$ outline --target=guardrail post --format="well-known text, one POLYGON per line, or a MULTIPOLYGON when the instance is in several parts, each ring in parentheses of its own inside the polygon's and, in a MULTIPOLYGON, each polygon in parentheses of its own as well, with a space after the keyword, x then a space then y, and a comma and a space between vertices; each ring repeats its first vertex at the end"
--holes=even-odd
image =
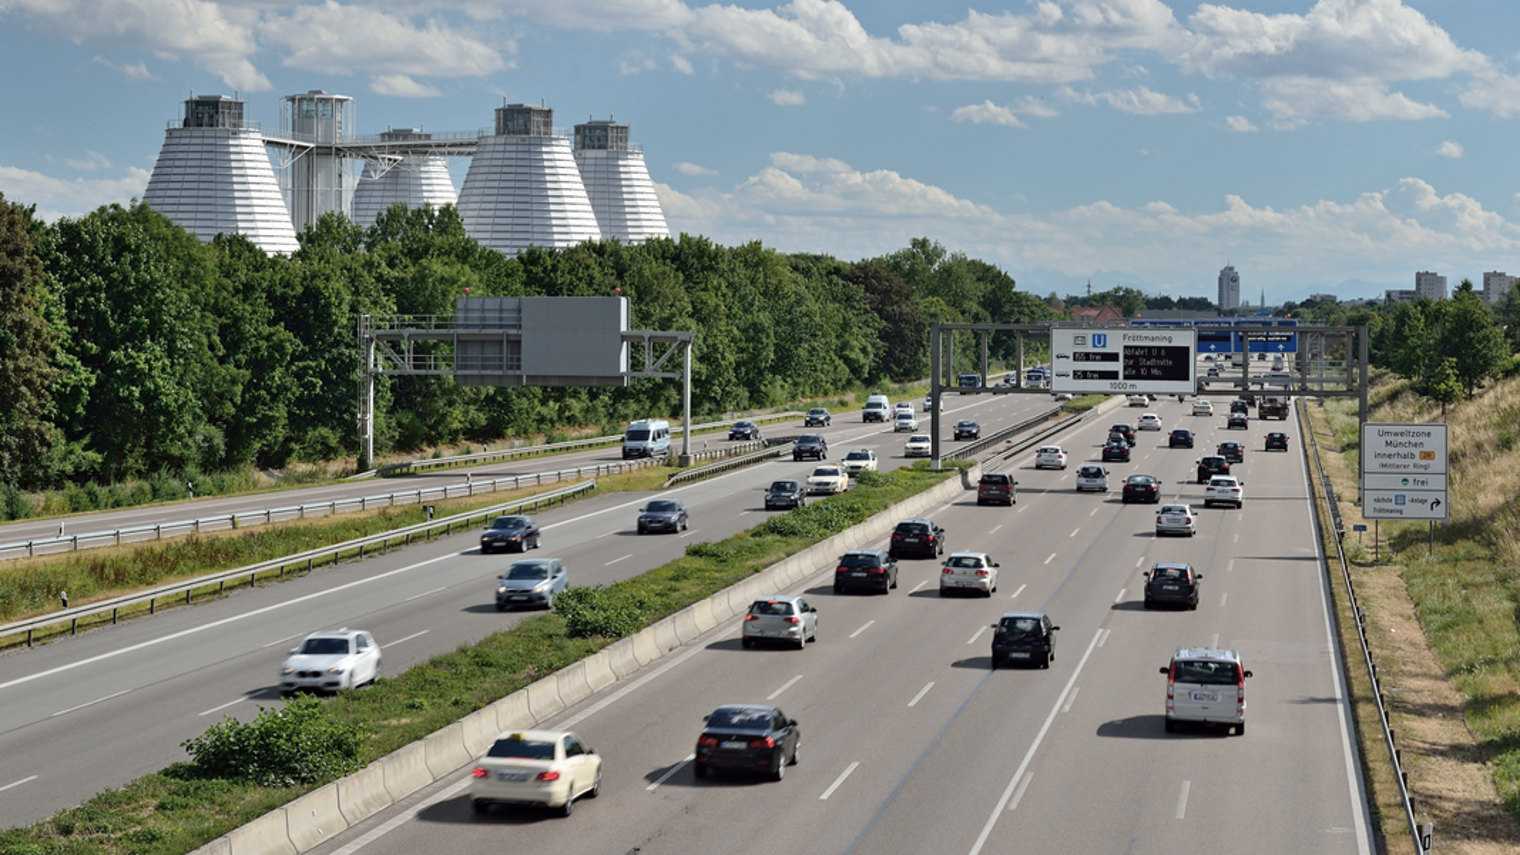
POLYGON ((79 547, 79 540, 77 535, 71 536, 71 551, 78 551, 79 547))

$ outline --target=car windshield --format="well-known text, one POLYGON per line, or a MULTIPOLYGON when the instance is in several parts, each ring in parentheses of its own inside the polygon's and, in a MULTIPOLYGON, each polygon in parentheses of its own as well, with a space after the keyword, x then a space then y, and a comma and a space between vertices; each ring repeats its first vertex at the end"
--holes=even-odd
POLYGON ((804 435, 799 438, 797 445, 814 445, 822 443, 822 437, 819 435, 804 435))
POLYGON ((526 517, 518 516, 505 516, 496 518, 491 524, 489 528, 496 529, 512 529, 526 527, 528 521, 526 517))
POLYGON ((823 415, 827 415, 827 410, 820 408, 815 408, 809 411, 809 415, 815 415, 813 416, 823 415))
POLYGON ((914 435, 909 438, 908 442, 913 443, 930 443, 931 441, 930 437, 926 435, 914 435))
POLYGON ((741 421, 736 423, 734 427, 737 429, 743 429, 754 428, 753 422, 741 421))
POLYGON ((984 566, 983 561, 980 557, 972 556, 952 556, 946 563, 947 567, 959 569, 979 569, 984 566))
POLYGON ((913 413, 906 411, 900 411, 896 414, 896 418, 900 420, 910 420, 914 418, 913 413))
POLYGON ((855 450, 848 453, 845 459, 850 460, 865 460, 870 458, 870 452, 862 450, 855 450))
POLYGON ((813 477, 819 477, 832 478, 838 476, 839 470, 835 467, 821 467, 814 470, 812 474, 813 477))
POLYGON ((957 428, 974 428, 978 425, 975 421, 964 420, 957 423, 957 428))
POLYGON ((749 613, 753 615, 770 616, 790 616, 794 614, 794 606, 791 602, 777 601, 758 601, 753 603, 749 613))
POLYGON ((1188 660, 1181 660, 1173 662, 1174 680, 1178 682, 1212 685, 1235 685, 1239 683, 1238 668, 1233 662, 1223 662, 1188 660))
POLYGON ((631 441, 647 441, 650 437, 650 431, 646 429, 630 429, 627 433, 626 438, 631 441))
POLYGON ((1014 638, 1039 636, 1040 622, 1037 618, 1021 617, 1019 618, 1003 618, 1000 622, 998 630, 1003 636, 1014 638))
POLYGON ((349 653, 349 640, 345 638, 307 638, 298 652, 303 655, 336 655, 349 653))
POLYGON ((680 510, 680 505, 678 502, 665 500, 658 500, 650 502, 647 506, 647 511, 653 513, 661 513, 676 512, 680 510))
POLYGON ((719 708, 707 719, 708 728, 727 728, 757 730, 768 730, 772 721, 771 710, 765 709, 719 708))
POLYGON ((793 492, 801 488, 796 481, 778 481, 772 483, 769 489, 770 492, 793 492))
POLYGON ((487 756, 493 758, 545 760, 553 760, 555 756, 555 743, 550 741, 536 740, 514 737, 510 737, 497 740, 489 750, 487 756))
POLYGON ((548 578, 549 572, 547 565, 537 562, 519 562, 511 566, 504 578, 511 580, 540 580, 548 578))

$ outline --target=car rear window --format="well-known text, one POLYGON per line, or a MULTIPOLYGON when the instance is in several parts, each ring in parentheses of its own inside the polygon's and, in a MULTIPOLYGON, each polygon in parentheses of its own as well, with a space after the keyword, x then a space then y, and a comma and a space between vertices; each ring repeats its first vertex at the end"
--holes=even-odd
POLYGON ((497 739, 488 752, 487 757, 520 759, 551 760, 555 758, 555 743, 549 741, 509 738, 497 739))
POLYGON ((921 534, 927 534, 929 531, 928 525, 924 523, 914 523, 905 522, 897 524, 895 531, 899 533, 916 535, 921 534))
POLYGON ((881 562, 880 558, 874 555, 854 553, 848 553, 842 556, 838 565, 850 568, 866 568, 880 566, 881 562))
POLYGON ((984 485, 995 486, 1007 486, 1011 480, 1009 475, 997 473, 985 474, 980 478, 980 483, 984 485))
POLYGON ((1191 660, 1178 660, 1173 662, 1173 678, 1175 682, 1211 685, 1237 685, 1240 681, 1238 674, 1238 667, 1232 662, 1226 662, 1191 660))
POLYGON ((708 719, 707 724, 708 728, 728 728, 762 730, 768 729, 773 721, 770 710, 725 709, 718 709, 708 719))
POLYGON ((1090 478, 1095 477, 1100 477, 1104 475, 1104 470, 1099 467, 1087 466, 1078 471, 1081 477, 1086 477, 1090 478))
POLYGON ((753 615, 770 616, 789 616, 794 614, 794 607, 792 603, 783 601, 773 601, 761 600, 753 603, 749 613, 753 615))
POLYGON ((962 569, 979 569, 983 567, 982 558, 971 556, 953 556, 947 561, 946 566, 951 568, 962 569))
POLYGON ((1009 637, 1034 636, 1039 634, 1040 622, 1037 618, 1020 617, 1022 618, 1003 618, 1000 622, 998 629, 999 634, 1009 637))

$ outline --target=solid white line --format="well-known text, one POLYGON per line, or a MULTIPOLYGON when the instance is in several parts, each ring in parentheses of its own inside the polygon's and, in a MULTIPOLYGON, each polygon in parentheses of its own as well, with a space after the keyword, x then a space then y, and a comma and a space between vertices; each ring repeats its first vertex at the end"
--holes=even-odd
POLYGON ((908 704, 908 707, 914 707, 918 701, 922 699, 933 686, 934 682, 931 681, 924 686, 914 697, 908 704))
POLYGON ((1099 634, 1095 633, 1093 640, 1078 663, 1061 694, 1057 699, 1046 719, 1026 753, 1023 760, 1009 782, 1001 798, 989 817, 969 854, 978 855, 985 844, 1000 814, 1005 808, 1012 796, 1016 786, 1022 779, 1066 697, 1070 692, 1097 643, 1099 634))
POLYGON ((1081 687, 1078 686, 1073 688, 1066 701, 1061 708, 1062 713, 1066 713, 1070 711, 1072 705, 1081 687))
POLYGON ((594 539, 600 539, 605 538, 621 532, 615 529, 596 536, 594 539))
POLYGON ((218 706, 197 714, 198 717, 208 715, 238 704, 248 700, 247 698, 240 698, 235 700, 218 706))
POLYGON ((630 553, 605 563, 604 566, 610 566, 632 557, 632 554, 630 553))
POLYGON ((407 602, 434 594, 448 589, 445 585, 444 587, 440 587, 405 598, 404 601, 407 602))
POLYGON ((923 580, 908 592, 910 594, 914 593, 921 589, 928 584, 928 580, 923 580))
POLYGON ((1116 603, 1122 601, 1125 596, 1127 592, 1127 588, 1121 588, 1116 597, 1114 601, 1116 603))
POLYGON ((381 646, 382 650, 390 648, 402 643, 419 637, 428 633, 430 630, 424 630, 392 641, 381 646))
POLYGON ((977 640, 985 631, 989 627, 984 625, 978 628, 977 632, 965 643, 968 645, 975 643, 977 640))
POLYGON ((37 779, 39 775, 32 775, 27 777, 2 786, 0 786, 0 792, 19 786, 37 779))
POLYGON ((290 640, 299 636, 299 634, 293 634, 262 645, 261 648, 266 648, 274 646, 290 640))
POLYGON ((1186 806, 1190 788, 1190 781, 1183 780, 1176 810, 1176 818, 1180 820, 1185 817, 1186 806))
POLYGON ((128 693, 131 690, 123 690, 76 706, 53 713, 53 717, 59 716, 103 702, 128 693))
POLYGON ((1007 812, 1012 812, 1017 806, 1032 779, 1032 773, 1025 775, 1015 792, 1007 808, 1007 812))
POLYGON ((875 623, 874 619, 868 621, 847 638, 853 639, 875 623))
POLYGON ((1047 565, 1051 563, 1057 555, 1057 553, 1052 552, 1043 563, 1047 565))
POLYGON ((1027 584, 1021 584, 1018 589, 1014 591, 1010 598, 1015 598, 1027 588, 1027 584))
POLYGON ((820 800, 827 800, 833 793, 858 766, 858 761, 852 761, 845 770, 823 793, 820 797, 820 800))
POLYGON ((646 787, 646 791, 652 791, 669 779, 688 763, 694 760, 695 755, 691 754, 672 766, 669 770, 646 787))
POLYGON ((699 530, 688 530, 680 533, 679 538, 685 538, 696 534, 699 530))
POLYGON ((802 675, 797 675, 783 685, 777 690, 768 696, 766 700, 773 700, 801 679, 802 679, 802 675))

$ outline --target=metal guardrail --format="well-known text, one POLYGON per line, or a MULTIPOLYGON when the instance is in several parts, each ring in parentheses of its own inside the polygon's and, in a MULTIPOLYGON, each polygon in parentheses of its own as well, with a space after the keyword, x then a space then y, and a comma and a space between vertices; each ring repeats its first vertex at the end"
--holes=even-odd
POLYGON ((678 483, 689 480, 695 480, 711 474, 745 466, 760 460, 781 455, 795 443, 795 438, 787 438, 756 451, 732 457, 713 463, 680 471, 669 477, 663 487, 668 488, 678 483))
POLYGON ((352 554, 362 559, 367 549, 386 550, 393 542, 409 545, 415 539, 432 539, 435 533, 452 534, 456 527, 466 528, 502 513, 544 507, 596 488, 596 480, 588 480, 525 499, 467 512, 321 548, 207 575, 142 592, 113 598, 7 624, 0 625, 0 638, 26 633, 26 646, 32 646, 36 630, 68 623, 70 634, 77 633, 80 619, 110 613, 112 625, 117 622, 122 609, 147 603, 149 615, 155 612, 158 601, 172 598, 190 603, 194 592, 216 585, 218 594, 225 590, 227 583, 239 581, 246 577, 251 585, 261 573, 283 576, 288 568, 297 567, 307 571, 328 558, 333 564, 345 555, 352 554))
POLYGON ((247 525, 368 510, 372 508, 424 503, 568 480, 614 474, 632 469, 664 464, 662 459, 642 459, 492 479, 469 479, 463 483, 441 485, 383 494, 299 505, 254 510, 172 522, 43 538, 0 544, 0 558, 19 558, 18 552, 30 557, 42 552, 75 551, 86 548, 162 539, 166 535, 236 529, 247 525))
POLYGON ((1386 746, 1394 771, 1405 816, 1417 855, 1427 855, 1431 850, 1433 825, 1428 823, 1422 828, 1415 816, 1413 803, 1408 786, 1408 775, 1402 766, 1400 750, 1396 746, 1395 732, 1390 725, 1388 710, 1366 633, 1366 615, 1359 604, 1342 541, 1345 534, 1345 526, 1339 510, 1336 493, 1320 457, 1319 447, 1303 407, 1297 407, 1297 415, 1301 433, 1301 443, 1307 443, 1311 449, 1334 530, 1335 549, 1363 657, 1386 746))

